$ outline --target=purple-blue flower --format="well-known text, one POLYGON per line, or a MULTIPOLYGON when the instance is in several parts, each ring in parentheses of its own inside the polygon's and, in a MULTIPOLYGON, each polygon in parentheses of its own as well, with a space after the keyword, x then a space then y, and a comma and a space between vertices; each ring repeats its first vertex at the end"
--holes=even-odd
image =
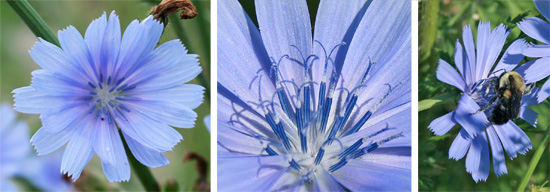
MULTIPOLYGON (((548 21, 543 21, 545 20, 535 17, 526 18, 522 21, 518 23, 518 27, 526 34, 531 37, 544 44, 532 45, 524 51, 524 55, 528 57, 535 57, 541 59, 534 60, 532 64, 534 67, 530 70, 534 73, 541 71, 550 71, 550 23, 546 22, 550 21, 550 0, 533 0, 536 7, 545 18, 548 21)), ((539 93, 538 98, 538 103, 543 101, 550 96, 550 80, 548 80, 542 87, 539 93)))
MULTIPOLYGON (((461 159, 467 154, 466 161, 466 170, 476 182, 487 179, 491 166, 490 159, 492 155, 493 169, 497 176, 507 173, 504 154, 505 152, 511 160, 516 157, 517 153, 524 154, 531 148, 531 143, 529 138, 512 120, 502 125, 491 124, 488 119, 496 101, 489 110, 471 115, 487 104, 495 94, 489 84, 490 78, 499 77, 501 73, 515 71, 523 76, 526 84, 532 83, 550 75, 547 71, 535 72, 531 70, 532 65, 528 63, 517 67, 518 63, 524 58, 523 51, 529 46, 522 38, 513 42, 507 49, 500 61, 496 62, 502 49, 509 32, 505 26, 501 24, 491 31, 490 22, 480 22, 478 26, 477 40, 475 45, 470 25, 465 26, 463 32, 464 49, 457 39, 454 60, 457 70, 444 60, 439 60, 439 66, 436 73, 438 80, 458 88, 463 93, 455 110, 432 121, 429 127, 435 135, 442 136, 458 123, 462 128, 449 149, 449 157, 456 160, 461 159)), ((538 104, 536 96, 540 89, 535 87, 530 94, 523 95, 519 117, 535 127, 538 114, 525 106, 538 104)))
POLYGON ((11 108, 9 104, 2 104, 0 107, 1 120, 0 125, 0 191, 21 191, 12 180, 17 177, 23 178, 27 180, 39 189, 47 191, 67 191, 71 189, 71 185, 67 181, 63 179, 63 175, 58 172, 61 164, 61 154, 58 153, 40 157, 36 157, 32 151, 31 146, 28 142, 29 140, 29 129, 25 121, 16 121, 16 113, 11 108))
POLYGON ((150 16, 140 22, 136 20, 130 23, 122 36, 117 15, 113 12, 108 19, 105 13, 89 25, 84 37, 72 26, 58 32, 61 48, 41 39, 29 52, 34 61, 42 68, 32 72, 33 78, 30 86, 15 89, 15 110, 24 113, 39 114, 43 125, 32 138, 31 141, 39 155, 46 154, 56 150, 67 143, 61 166, 61 173, 67 173, 74 180, 78 179, 84 167, 96 152, 101 160, 104 173, 110 182, 128 181, 130 177, 130 169, 119 131, 126 141, 133 155, 143 164, 152 167, 160 167, 169 163, 163 152, 170 151, 183 137, 171 126, 191 129, 197 116, 193 109, 202 104, 203 87, 197 85, 185 84, 201 72, 196 55, 188 54, 184 46, 177 40, 173 40, 156 47, 163 30, 163 25, 150 16))
POLYGON ((223 191, 328 191, 411 190, 411 116, 411 88, 410 84, 411 66, 411 1, 394 0, 390 1, 334 1, 324 0, 320 2, 313 35, 308 8, 305 0, 283 0, 279 1, 261 0, 255 2, 260 32, 236 0, 223 0, 218 7, 218 190, 223 191))

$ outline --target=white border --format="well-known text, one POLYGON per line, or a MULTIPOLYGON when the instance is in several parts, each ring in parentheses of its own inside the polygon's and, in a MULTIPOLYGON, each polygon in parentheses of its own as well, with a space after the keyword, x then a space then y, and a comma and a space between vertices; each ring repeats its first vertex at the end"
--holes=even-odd
POLYGON ((411 82, 411 121, 412 119, 411 126, 411 148, 411 186, 412 191, 418 191, 418 128, 418 64, 418 12, 419 0, 412 0, 411 9, 411 17, 412 21, 411 30, 412 34, 411 39, 411 60, 412 58, 411 65, 411 82))
POLYGON ((211 128, 210 151, 210 172, 210 178, 211 191, 216 192, 217 190, 217 62, 217 11, 217 0, 212 0, 211 3, 211 18, 210 16, 211 22, 211 51, 210 80, 210 102, 211 118, 211 128))

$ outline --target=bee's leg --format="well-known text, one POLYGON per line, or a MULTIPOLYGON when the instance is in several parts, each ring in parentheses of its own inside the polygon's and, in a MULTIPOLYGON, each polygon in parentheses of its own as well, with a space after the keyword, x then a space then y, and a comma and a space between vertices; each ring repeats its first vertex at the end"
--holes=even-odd
POLYGON ((498 97, 496 96, 492 98, 487 104, 487 105, 484 106, 477 111, 473 113, 470 113, 470 115, 472 115, 476 114, 480 112, 482 112, 486 110, 491 107, 493 103, 497 100, 498 97))
POLYGON ((535 83, 530 83, 532 84, 527 84, 526 87, 523 92, 523 95, 527 95, 531 93, 532 89, 535 87, 535 83))

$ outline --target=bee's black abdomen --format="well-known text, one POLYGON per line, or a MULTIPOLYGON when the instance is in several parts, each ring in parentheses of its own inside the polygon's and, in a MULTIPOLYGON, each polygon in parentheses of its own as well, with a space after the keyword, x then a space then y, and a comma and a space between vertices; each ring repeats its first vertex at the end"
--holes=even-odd
POLYGON ((493 124, 498 125, 502 125, 507 123, 510 119, 507 115, 507 114, 506 110, 502 110, 500 107, 500 105, 497 105, 492 112, 491 116, 489 119, 489 121, 493 124))

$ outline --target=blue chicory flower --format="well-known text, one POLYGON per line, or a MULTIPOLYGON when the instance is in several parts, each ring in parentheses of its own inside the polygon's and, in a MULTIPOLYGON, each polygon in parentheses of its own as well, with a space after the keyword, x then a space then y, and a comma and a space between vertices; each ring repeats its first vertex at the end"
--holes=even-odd
POLYGON ((399 0, 355 1, 320 1, 313 37, 306 0, 283 0, 279 1, 261 0, 255 1, 260 33, 237 0, 223 0, 218 7, 218 190, 223 191, 328 191, 410 190, 411 178, 411 107, 411 69, 411 2, 399 0))
MULTIPOLYGON (((507 173, 504 151, 511 160, 516 157, 517 153, 524 154, 532 147, 529 137, 511 120, 502 125, 495 125, 487 121, 491 114, 492 108, 481 113, 471 114, 476 112, 480 107, 485 106, 494 95, 490 86, 489 79, 493 77, 499 77, 501 73, 514 70, 524 77, 526 84, 538 81, 550 74, 546 71, 532 71, 532 64, 527 63, 515 68, 524 57, 522 53, 529 45, 522 39, 518 39, 510 45, 494 69, 491 71, 502 49, 507 36, 509 32, 505 26, 501 24, 491 31, 490 22, 480 22, 478 26, 477 43, 475 45, 470 25, 465 26, 463 32, 464 49, 457 39, 454 57, 455 64, 459 72, 444 60, 439 60, 439 66, 436 73, 438 80, 458 88, 463 93, 458 103, 457 109, 432 121, 429 127, 435 135, 442 136, 458 123, 462 128, 449 149, 449 157, 456 160, 461 159, 468 153, 466 160, 466 170, 476 182, 487 179, 490 171, 490 154, 492 154, 493 170, 497 176, 507 173)), ((535 87, 530 94, 523 95, 519 117, 535 127, 538 114, 526 106, 540 104, 535 97, 540 89, 535 87)))
POLYGON ((204 117, 204 123, 206 127, 210 132, 211 130, 211 115, 208 115, 204 117))
POLYGON ((58 153, 40 157, 36 157, 33 153, 29 142, 29 129, 27 125, 24 121, 16 121, 16 114, 11 108, 9 104, 4 103, 0 107, 1 116, 0 129, 0 191, 20 191, 11 179, 18 177, 24 178, 39 189, 47 191, 69 191, 72 187, 67 181, 63 179, 63 175, 58 172, 61 165, 61 154, 58 153))
POLYGON ((46 154, 56 150, 68 142, 62 160, 61 171, 72 177, 73 181, 78 179, 84 167, 96 152, 101 160, 104 173, 110 182, 128 181, 130 177, 130 169, 119 131, 119 127, 133 155, 143 164, 152 167, 160 167, 169 163, 163 152, 170 151, 183 137, 172 127, 192 128, 197 115, 193 110, 202 103, 203 86, 185 84, 201 72, 196 55, 189 54, 179 40, 168 41, 155 49, 163 30, 163 25, 150 16, 140 22, 136 20, 130 23, 122 38, 118 17, 113 11, 108 19, 105 13, 90 24, 83 38, 72 25, 58 32, 61 48, 41 39, 30 52, 31 57, 42 68, 32 72, 33 77, 31 86, 14 89, 15 109, 23 113, 39 114, 43 125, 33 137, 31 141, 39 155, 46 154))
MULTIPOLYGON (((538 45, 532 45, 524 51, 524 55, 528 57, 532 57, 541 58, 533 61, 533 65, 538 67, 530 69, 535 72, 540 71, 550 71, 550 24, 542 19, 535 17, 529 17, 518 23, 518 27, 526 34, 544 44, 538 45)), ((550 1, 546 0, 534 0, 535 6, 546 19, 548 21, 550 21, 550 1)), ((550 96, 550 81, 548 79, 541 89, 538 96, 538 103, 543 101, 550 96)))

